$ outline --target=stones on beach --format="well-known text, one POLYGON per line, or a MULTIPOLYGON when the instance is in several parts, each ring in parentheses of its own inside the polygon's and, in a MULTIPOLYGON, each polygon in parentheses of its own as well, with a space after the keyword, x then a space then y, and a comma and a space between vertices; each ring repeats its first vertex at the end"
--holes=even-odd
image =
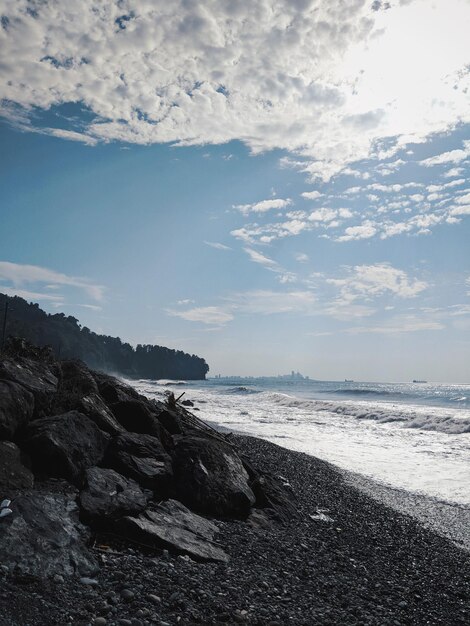
POLYGON ((4 495, 13 495, 16 491, 33 488, 34 478, 32 472, 22 463, 22 453, 15 443, 7 441, 0 441, 0 492, 4 495))
POLYGON ((255 496, 248 484, 248 475, 240 459, 234 450, 227 444, 219 440, 195 436, 185 436, 178 440, 172 453, 175 482, 175 493, 181 501, 195 511, 221 517, 246 518, 255 502, 255 496))
POLYGON ((15 382, 7 380, 0 380, 0 439, 11 439, 21 427, 26 425, 32 417, 34 409, 34 398, 33 394, 21 385, 15 382))
POLYGON ((62 477, 78 484, 84 470, 99 463, 103 458, 110 436, 99 429, 92 420, 77 411, 71 411, 62 415, 41 418, 30 423, 26 431, 25 444, 31 455, 33 462, 33 467, 36 472, 42 472, 48 475, 62 477))
POLYGON ((153 548, 167 549, 171 551, 188 555, 195 560, 204 561, 216 561, 225 562, 229 559, 226 553, 212 540, 218 528, 211 522, 193 513, 182 504, 174 500, 168 500, 148 510, 136 517, 126 517, 119 521, 117 527, 121 534, 153 548))
POLYGON ((78 519, 78 508, 73 499, 73 494, 46 494, 35 492, 28 492, 17 497, 14 502, 14 513, 1 521, 0 562, 12 572, 42 578, 56 575, 67 576, 76 574, 89 575, 97 570, 97 564, 93 556, 86 547, 85 543, 88 537, 88 532, 78 519))
POLYGON ((124 475, 133 479, 143 487, 163 494, 167 492, 172 479, 172 471, 171 458, 164 449, 159 439, 150 435, 125 432, 113 438, 106 454, 105 465, 114 469, 124 475))
POLYGON ((80 494, 80 505, 85 518, 89 521, 102 524, 121 516, 140 513, 147 506, 147 499, 137 483, 133 479, 126 478, 111 469, 93 467, 86 470, 86 482, 85 487, 80 494))

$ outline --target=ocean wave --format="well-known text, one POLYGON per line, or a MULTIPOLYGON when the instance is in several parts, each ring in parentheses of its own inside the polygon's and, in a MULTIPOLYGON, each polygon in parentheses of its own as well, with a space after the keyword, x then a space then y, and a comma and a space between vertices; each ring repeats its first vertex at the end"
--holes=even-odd
POLYGON ((329 394, 342 395, 375 395, 380 396, 401 395, 401 393, 396 391, 380 390, 376 389, 356 388, 339 388, 335 389, 330 389, 322 390, 321 393, 329 394))
POLYGON ((410 405, 380 404, 339 401, 338 402, 317 400, 303 399, 279 393, 263 393, 265 402, 288 408, 299 409, 309 413, 326 412, 338 415, 342 417, 360 420, 369 420, 384 424, 395 422, 402 422, 401 427, 441 432, 449 434, 461 434, 470 433, 470 415, 468 411, 462 412, 458 408, 451 411, 440 409, 431 410, 410 405))
POLYGON ((179 386, 188 385, 187 381, 179 380, 164 379, 160 379, 160 380, 155 381, 154 385, 155 384, 159 386, 170 387, 175 386, 179 386))
POLYGON ((258 390, 254 389, 243 386, 236 386, 225 390, 225 393, 234 394, 258 394, 261 392, 258 390))

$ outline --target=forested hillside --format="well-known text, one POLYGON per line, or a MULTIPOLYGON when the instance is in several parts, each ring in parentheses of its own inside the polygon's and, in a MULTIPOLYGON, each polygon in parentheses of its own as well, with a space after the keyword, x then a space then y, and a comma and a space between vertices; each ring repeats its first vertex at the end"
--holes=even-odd
POLYGON ((22 336, 37 345, 50 345, 57 356, 64 359, 71 358, 79 358, 93 368, 137 378, 158 379, 162 378, 195 380, 204 379, 209 369, 204 359, 181 351, 154 345, 138 345, 135 349, 128 343, 122 342, 120 338, 97 334, 86 327, 82 327, 75 317, 62 313, 48 314, 39 308, 38 304, 29 303, 20 297, 10 297, 0 293, 0 333, 3 325, 5 303, 8 302, 8 310, 6 330, 6 336, 22 336))

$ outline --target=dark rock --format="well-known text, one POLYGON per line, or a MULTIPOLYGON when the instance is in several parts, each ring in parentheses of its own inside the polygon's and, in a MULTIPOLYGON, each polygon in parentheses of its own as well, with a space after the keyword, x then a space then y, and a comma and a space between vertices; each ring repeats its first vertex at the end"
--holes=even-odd
POLYGON ((94 371, 93 376, 97 384, 99 392, 102 397, 108 405, 118 402, 134 399, 139 399, 139 395, 137 391, 131 387, 121 382, 117 379, 101 372, 94 371))
POLYGON ((159 437, 160 433, 159 423, 155 415, 150 408, 150 404, 137 399, 128 399, 111 404, 112 411, 116 419, 126 430, 137 433, 143 434, 147 434, 159 437))
POLYGON ((3 441, 0 444, 0 489, 1 497, 10 496, 18 490, 32 488, 34 480, 33 475, 29 469, 22 463, 20 450, 13 442, 3 441))
POLYGON ((108 434, 104 433, 87 417, 77 411, 71 411, 62 415, 43 418, 30 423, 26 430, 25 445, 32 456, 34 472, 43 472, 48 475, 67 478, 76 484, 80 483, 81 476, 84 470, 101 462, 110 438, 108 434))
POLYGON ((172 478, 171 458, 164 450, 159 439, 150 435, 131 433, 123 433, 113 438, 108 450, 105 461, 105 465, 114 469, 124 475, 134 479, 142 486, 163 494, 167 494, 172 478))
POLYGON ((111 411, 106 405, 99 395, 95 394, 90 394, 80 399, 76 407, 76 409, 91 419, 100 429, 113 435, 118 434, 125 431, 124 427, 117 421, 111 411))
POLYGON ((268 474, 263 474, 259 473, 249 484, 256 498, 256 506, 263 508, 269 508, 274 510, 278 518, 287 521, 297 515, 297 508, 295 502, 295 496, 289 485, 280 479, 268 474))
POLYGON ((77 409, 78 404, 83 397, 92 394, 98 394, 98 387, 91 373, 85 364, 79 360, 65 360, 60 363, 61 374, 56 395, 53 402, 53 414, 61 414, 73 409, 77 409))
POLYGON ((6 380, 0 380, 0 439, 9 439, 13 438, 18 429, 27 424, 33 415, 34 407, 34 395, 22 386, 14 382, 6 380))
POLYGON ((152 510, 147 510, 136 518, 126 517, 118 522, 118 529, 124 536, 132 538, 150 547, 168 549, 173 552, 186 554, 195 560, 204 561, 219 561, 226 562, 229 558, 222 549, 212 541, 217 529, 213 523, 193 513, 180 503, 174 500, 169 500, 158 505, 152 510))
POLYGON ((194 402, 188 399, 186 400, 181 401, 181 404, 184 406, 194 407, 194 402))
POLYGON ((54 394, 57 392, 58 384, 57 368, 49 363, 40 361, 35 361, 21 357, 13 358, 5 358, 0 361, 0 379, 10 380, 22 386, 32 393, 35 399, 34 414, 37 418, 50 412, 54 394))
POLYGON ((86 470, 86 485, 80 496, 80 503, 85 519, 96 522, 103 522, 123 516, 138 513, 144 510, 147 503, 147 499, 136 482, 119 474, 111 469, 94 467, 86 470))
POLYGON ((173 435, 176 434, 183 434, 183 427, 181 419, 176 410, 164 409, 158 413, 157 417, 159 422, 163 426, 166 431, 173 435))
POLYGON ((175 491, 179 499, 194 510, 216 516, 240 518, 246 518, 255 501, 255 497, 248 484, 248 475, 240 459, 234 450, 228 445, 219 440, 194 436, 187 436, 180 439, 176 444, 172 453, 175 482, 175 491))
POLYGON ((45 494, 32 492, 20 496, 14 500, 13 514, 1 520, 0 562, 16 574, 40 577, 80 575, 88 575, 98 570, 96 561, 85 546, 85 542, 88 538, 88 533, 78 519, 78 508, 70 495, 58 494, 45 494))

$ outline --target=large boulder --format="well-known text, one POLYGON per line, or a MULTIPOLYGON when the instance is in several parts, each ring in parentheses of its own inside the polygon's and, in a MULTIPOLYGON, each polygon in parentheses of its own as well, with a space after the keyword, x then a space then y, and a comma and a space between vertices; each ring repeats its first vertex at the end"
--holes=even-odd
POLYGON ((57 393, 54 398, 53 405, 53 414, 60 414, 76 408, 81 399, 85 396, 98 393, 98 387, 90 371, 84 363, 79 360, 64 360, 60 364, 61 375, 58 386, 57 393))
POLYGON ((119 401, 110 405, 116 419, 126 430, 137 433, 153 435, 159 438, 160 432, 160 426, 155 414, 150 410, 151 404, 137 399, 128 399, 119 401))
POLYGON ((0 439, 9 439, 13 438, 18 429, 27 424, 33 415, 34 409, 34 398, 33 394, 22 386, 14 382, 7 380, 0 380, 0 439))
POLYGON ((115 378, 101 372, 93 371, 93 376, 97 384, 99 392, 102 397, 108 405, 118 402, 133 399, 139 399, 139 395, 136 390, 115 378))
POLYGON ((15 499, 11 506, 13 513, 0 520, 0 563, 16 574, 33 576, 43 578, 58 574, 64 576, 93 574, 98 568, 96 561, 87 549, 85 544, 89 537, 88 532, 78 519, 78 508, 71 495, 61 493, 49 494, 32 492, 23 494, 15 499))
POLYGON ((219 440, 195 436, 184 436, 177 442, 172 452, 175 487, 175 492, 178 498, 193 510, 219 517, 239 518, 243 519, 247 517, 251 507, 255 502, 255 497, 248 483, 248 475, 240 459, 234 450, 227 444, 219 440))
POLYGON ((85 469, 100 463, 103 458, 110 436, 100 430, 92 420, 77 411, 71 411, 62 415, 43 418, 30 423, 26 430, 25 445, 32 457, 34 471, 52 476, 57 476, 65 478, 76 484, 80 484, 81 478, 85 469))
POLYGON ((165 451, 159 439, 150 435, 125 432, 113 438, 106 454, 105 465, 114 469, 122 474, 135 480, 143 487, 155 491, 160 495, 168 493, 172 480, 172 473, 171 458, 165 451))
POLYGON ((125 537, 130 538, 152 548, 168 549, 173 552, 185 554, 198 561, 217 561, 224 562, 228 561, 228 555, 212 540, 218 528, 211 522, 193 513, 180 503, 174 500, 168 500, 136 517, 126 517, 118 522, 117 528, 125 537))
POLYGON ((144 510, 147 503, 147 499, 137 483, 133 480, 123 476, 111 469, 94 467, 86 470, 86 478, 85 487, 80 494, 80 504, 84 519, 97 524, 105 524, 111 520, 127 515, 137 514, 144 510))
POLYGON ((34 478, 32 473, 23 463, 20 449, 13 442, 3 441, 0 444, 0 498, 13 496, 17 491, 27 489, 33 487, 34 478))
POLYGON ((118 434, 125 431, 125 429, 116 419, 110 410, 98 394, 92 394, 82 397, 74 408, 87 416, 102 430, 112 435, 118 434))
POLYGON ((22 357, 17 357, 13 358, 5 358, 0 361, 0 379, 8 380, 16 383, 25 388, 33 394, 35 400, 34 415, 38 417, 48 414, 51 409, 53 399, 58 387, 58 379, 56 367, 48 362, 36 361, 22 357))

